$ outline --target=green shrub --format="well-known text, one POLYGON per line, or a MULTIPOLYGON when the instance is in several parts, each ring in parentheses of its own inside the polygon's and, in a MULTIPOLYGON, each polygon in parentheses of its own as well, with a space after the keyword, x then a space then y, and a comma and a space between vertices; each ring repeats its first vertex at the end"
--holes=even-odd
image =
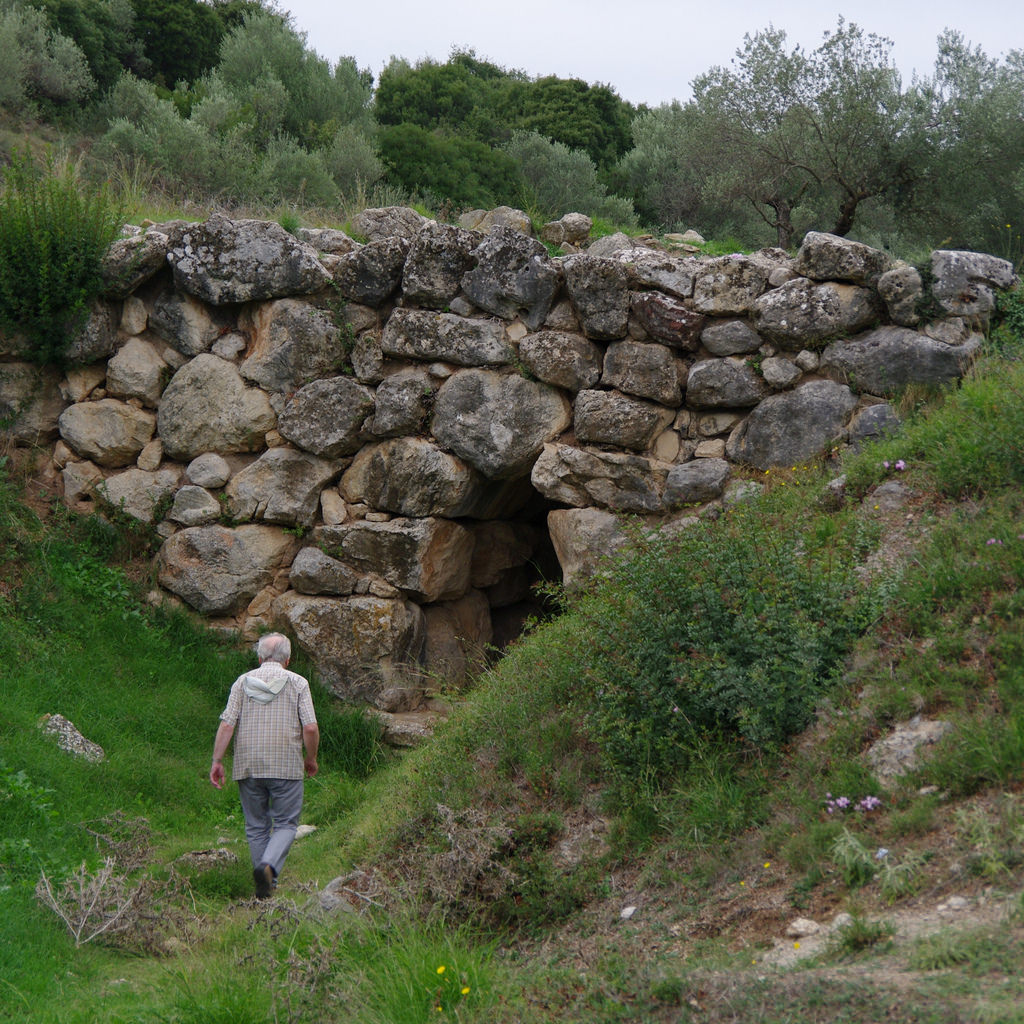
POLYGON ((26 336, 32 358, 41 364, 61 362, 68 347, 87 320, 91 303, 99 296, 103 286, 102 259, 121 228, 121 210, 105 188, 91 189, 81 180, 73 163, 50 156, 40 170, 26 152, 17 154, 4 172, 0 200, 0 327, 26 336))
POLYGON ((632 783, 661 777, 666 770, 687 766, 702 736, 739 739, 760 750, 772 749, 808 723, 817 699, 835 677, 850 643, 866 622, 867 608, 854 572, 856 537, 843 541, 842 530, 810 536, 794 510, 778 515, 752 503, 712 523, 700 523, 676 538, 641 540, 635 554, 616 567, 587 603, 586 616, 594 634, 586 671, 591 724, 613 769, 632 783))

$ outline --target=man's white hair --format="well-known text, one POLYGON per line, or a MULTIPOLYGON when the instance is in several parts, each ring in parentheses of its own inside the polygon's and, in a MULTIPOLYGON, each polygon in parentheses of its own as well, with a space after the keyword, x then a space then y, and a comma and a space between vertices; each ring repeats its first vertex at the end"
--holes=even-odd
POLYGON ((257 646, 257 655, 260 662, 271 661, 284 665, 290 660, 291 646, 289 639, 281 633, 271 633, 263 636, 259 639, 257 646))

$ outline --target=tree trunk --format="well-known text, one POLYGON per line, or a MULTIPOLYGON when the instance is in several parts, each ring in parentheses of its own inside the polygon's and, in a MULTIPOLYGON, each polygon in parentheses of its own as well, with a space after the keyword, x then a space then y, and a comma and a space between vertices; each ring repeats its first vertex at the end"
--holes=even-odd
POLYGON ((775 221, 774 226, 777 233, 777 247, 787 250, 791 247, 794 231, 791 219, 791 207, 788 201, 780 197, 775 197, 767 201, 775 213, 775 221))

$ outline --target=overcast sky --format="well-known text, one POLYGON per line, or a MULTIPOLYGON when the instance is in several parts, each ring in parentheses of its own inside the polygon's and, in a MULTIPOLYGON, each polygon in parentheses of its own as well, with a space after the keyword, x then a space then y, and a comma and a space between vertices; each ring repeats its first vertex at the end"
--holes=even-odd
POLYGON ((751 0, 519 0, 498 4, 478 0, 279 0, 280 7, 291 12, 296 27, 307 34, 307 45, 331 61, 350 55, 377 77, 392 55, 415 62, 428 56, 443 63, 453 47, 474 49, 478 57, 533 76, 552 75, 611 85, 624 100, 652 105, 690 97, 689 82, 712 66, 728 64, 745 35, 772 26, 786 31, 788 43, 814 49, 842 15, 868 32, 888 37, 894 44, 892 56, 907 85, 913 71, 927 75, 933 71, 937 35, 948 26, 992 57, 1004 57, 1010 49, 1024 49, 1024 0, 857 0, 843 5, 817 0, 781 0, 775 3, 751 0))

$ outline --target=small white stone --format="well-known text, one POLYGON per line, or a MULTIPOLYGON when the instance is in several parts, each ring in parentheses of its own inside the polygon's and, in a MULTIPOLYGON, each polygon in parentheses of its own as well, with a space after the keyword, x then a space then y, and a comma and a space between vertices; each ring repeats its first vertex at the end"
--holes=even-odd
POLYGON ((638 908, 635 906, 627 906, 620 911, 620 918, 623 920, 629 920, 634 916, 638 908))
POLYGON ((821 926, 816 922, 810 919, 804 918, 796 918, 788 926, 786 930, 786 936, 793 938, 801 938, 816 934, 821 930, 821 926))

